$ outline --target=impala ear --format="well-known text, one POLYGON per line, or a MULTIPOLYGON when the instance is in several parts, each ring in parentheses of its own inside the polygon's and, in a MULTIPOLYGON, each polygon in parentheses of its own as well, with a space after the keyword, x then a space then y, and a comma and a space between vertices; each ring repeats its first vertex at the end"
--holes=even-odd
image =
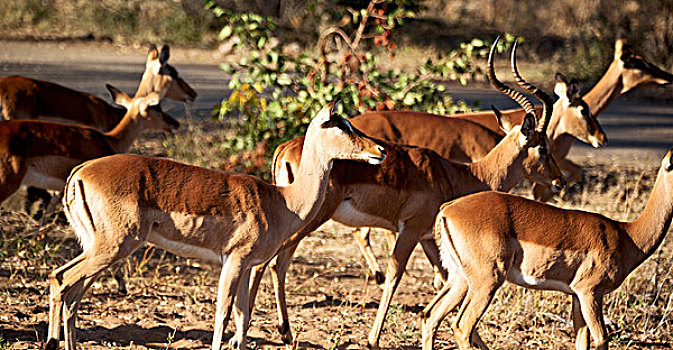
POLYGON ((159 52, 156 46, 157 45, 151 44, 148 51, 147 58, 147 63, 149 63, 157 59, 159 55, 159 52))
POLYGON ((110 94, 113 101, 118 104, 123 106, 128 109, 131 105, 132 103, 132 99, 124 92, 120 90, 109 84, 106 84, 106 87, 110 94))
POLYGON ((673 170, 673 148, 672 148, 670 149, 669 149, 666 155, 662 161, 662 166, 666 171, 670 171, 673 170))
POLYGON ((556 73, 555 77, 555 81, 554 92, 560 99, 564 99, 568 97, 568 83, 564 75, 560 73, 556 73))
POLYGON ((570 101, 572 101, 580 98, 580 91, 578 82, 574 79, 573 78, 568 85, 567 96, 570 101))
POLYGON ((321 109, 314 118, 314 120, 315 120, 322 124, 328 122, 330 120, 334 103, 335 102, 330 102, 321 108, 321 109))
POLYGON ((526 114, 521 125, 521 133, 527 138, 528 138, 535 132, 536 124, 536 119, 534 115, 529 113, 526 113, 526 114))
POLYGON ((500 110, 499 110, 493 105, 491 105, 491 109, 492 109, 495 115, 497 123, 500 129, 507 134, 514 126, 514 124, 511 119, 507 116, 502 114, 500 110))
POLYGON ((170 56, 170 50, 168 45, 164 45, 161 50, 160 54, 159 55, 159 60, 162 66, 166 64, 170 56))

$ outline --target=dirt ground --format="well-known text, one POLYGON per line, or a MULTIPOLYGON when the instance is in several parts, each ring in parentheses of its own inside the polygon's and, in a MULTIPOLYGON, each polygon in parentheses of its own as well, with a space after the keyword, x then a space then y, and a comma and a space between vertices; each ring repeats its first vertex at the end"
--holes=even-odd
MULTIPOLYGON (((85 297, 79 311, 77 336, 81 347, 87 349, 119 348, 130 349, 193 349, 210 347, 218 268, 145 247, 123 264, 123 271, 127 278, 128 295, 120 295, 111 274, 104 274, 85 297)), ((367 335, 375 317, 382 290, 367 275, 365 263, 347 227, 329 222, 302 242, 288 274, 287 285, 289 313, 297 348, 338 349, 361 349, 366 347, 367 335)), ((43 225, 21 210, 4 208, 0 214, 0 349, 38 349, 46 337, 48 310, 47 274, 75 256, 79 248, 68 225, 59 217, 51 218, 43 225)), ((611 157, 600 157, 583 148, 572 158, 587 167, 582 181, 571 185, 556 203, 561 206, 596 211, 618 220, 632 220, 641 211, 652 187, 660 161, 667 149, 660 144, 671 137, 663 134, 660 141, 646 135, 634 135, 633 131, 626 136, 644 141, 636 144, 621 143, 611 157)), ((667 349, 673 345, 672 242, 667 238, 659 250, 627 279, 624 285, 606 299, 604 309, 613 349, 667 349)), ((479 330, 486 343, 497 349, 573 349, 573 332, 570 320, 570 297, 558 293, 531 291, 506 285, 498 293, 482 320, 479 330)), ((380 346, 390 349, 415 349, 420 347, 420 312, 433 296, 431 268, 418 248, 412 256, 388 315, 380 346)), ((58 66, 70 67, 68 59, 57 60, 59 46, 42 45, 40 50, 27 44, 0 43, 0 48, 11 47, 15 54, 0 50, 0 67, 8 75, 26 68, 66 82, 68 75, 59 73, 58 66), (49 65, 36 56, 46 51, 49 65)), ((215 60, 204 52, 192 57, 176 50, 177 69, 201 94, 196 105, 197 116, 204 115, 226 85, 200 66, 215 65, 215 60)), ((249 333, 252 348, 275 349, 284 347, 276 330, 276 313, 271 280, 266 276, 260 290, 249 333)), ((134 89, 135 71, 142 69, 143 48, 128 49, 134 59, 116 62, 134 66, 117 77, 127 90, 134 89)), ((163 156, 164 135, 152 134, 138 141, 132 152, 163 156)), ((457 349, 446 320, 438 334, 435 349, 457 349)), ((381 264, 386 264, 388 247, 381 233, 374 234, 373 246, 381 264)), ((86 67, 102 76, 109 70, 120 72, 106 63, 98 70, 95 62, 86 67)), ((74 53, 91 51, 74 46, 62 49, 76 60, 87 60, 74 53)), ((661 118, 670 117, 670 105, 662 101, 656 103, 661 118)), ((120 48, 98 48, 98 53, 113 59, 120 48)), ((606 119, 617 123, 620 109, 608 114, 606 119)), ((632 109, 647 102, 619 102, 632 109)), ((514 192, 528 194, 528 185, 522 184, 514 192)), ((80 90, 94 83, 82 77, 80 90)), ((231 321, 228 330, 230 336, 235 327, 231 321)))

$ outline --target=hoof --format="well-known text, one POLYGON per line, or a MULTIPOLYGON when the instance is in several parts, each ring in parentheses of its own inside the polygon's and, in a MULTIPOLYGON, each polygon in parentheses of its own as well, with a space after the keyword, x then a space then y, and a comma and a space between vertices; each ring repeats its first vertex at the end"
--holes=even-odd
POLYGON ((240 343, 239 342, 239 341, 233 338, 229 340, 228 345, 228 349, 242 350, 246 349, 246 346, 240 343))
POLYGON ((385 281, 385 275, 380 271, 376 271, 375 276, 375 278, 377 285, 382 285, 385 281))
POLYGON ((121 288, 123 287, 118 287, 118 294, 123 295, 127 295, 128 293, 127 289, 125 287, 121 288))
POLYGON ((286 320, 282 325, 277 326, 277 329, 279 333, 284 344, 289 345, 293 343, 293 337, 290 328, 289 324, 286 320))
POLYGON ((57 350, 58 348, 58 340, 52 338, 48 340, 43 349, 44 350, 57 350))
POLYGON ((421 311, 420 316, 422 323, 424 324, 428 317, 428 313, 424 310, 425 311, 421 311))

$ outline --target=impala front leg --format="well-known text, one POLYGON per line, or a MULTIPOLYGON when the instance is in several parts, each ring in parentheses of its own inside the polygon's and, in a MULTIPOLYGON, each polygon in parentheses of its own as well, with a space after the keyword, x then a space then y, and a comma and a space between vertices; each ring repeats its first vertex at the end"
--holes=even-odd
POLYGON ((605 327, 602 312, 602 295, 598 295, 594 292, 583 294, 578 294, 578 298, 582 315, 589 329, 592 338, 598 350, 608 350, 608 340, 606 336, 607 333, 605 327))
POLYGON ((285 282, 287 269, 292 261, 292 258, 298 246, 299 242, 295 244, 287 247, 284 250, 280 251, 270 265, 276 300, 278 316, 278 330, 284 344, 289 345, 293 344, 293 336, 291 330, 287 308, 285 290, 285 282))
POLYGON ((385 277, 378 264, 375 256, 371 247, 370 239, 370 235, 371 229, 368 227, 359 227, 352 231, 352 234, 356 241, 367 263, 370 274, 374 275, 376 283, 380 285, 385 281, 385 277))

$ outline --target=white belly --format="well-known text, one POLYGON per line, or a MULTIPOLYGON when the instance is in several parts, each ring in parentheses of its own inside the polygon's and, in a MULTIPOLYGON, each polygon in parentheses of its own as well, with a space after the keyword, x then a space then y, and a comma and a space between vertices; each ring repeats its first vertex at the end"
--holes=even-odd
POLYGON ((508 281, 517 285, 533 289, 546 290, 551 290, 560 291, 569 294, 574 294, 569 285, 564 282, 554 280, 537 278, 535 277, 523 274, 519 269, 511 268, 506 277, 508 281))
POLYGON ((377 227, 387 229, 393 231, 398 231, 397 225, 383 218, 359 211, 351 204, 350 200, 343 200, 333 215, 331 219, 346 225, 356 227, 361 227, 365 226, 370 227, 377 227))
POLYGON ((168 251, 176 255, 193 258, 201 259, 222 264, 222 255, 220 250, 221 246, 224 242, 212 242, 212 249, 194 245, 187 243, 182 240, 172 240, 165 237, 198 237, 221 229, 224 225, 218 221, 218 217, 199 215, 194 215, 174 212, 168 213, 158 211, 154 211, 159 224, 149 231, 148 241, 160 248, 168 251))
POLYGON ((158 247, 179 256, 201 259, 222 264, 222 255, 216 254, 213 250, 191 245, 178 241, 169 240, 159 234, 160 233, 151 232, 148 238, 148 241, 158 247))

